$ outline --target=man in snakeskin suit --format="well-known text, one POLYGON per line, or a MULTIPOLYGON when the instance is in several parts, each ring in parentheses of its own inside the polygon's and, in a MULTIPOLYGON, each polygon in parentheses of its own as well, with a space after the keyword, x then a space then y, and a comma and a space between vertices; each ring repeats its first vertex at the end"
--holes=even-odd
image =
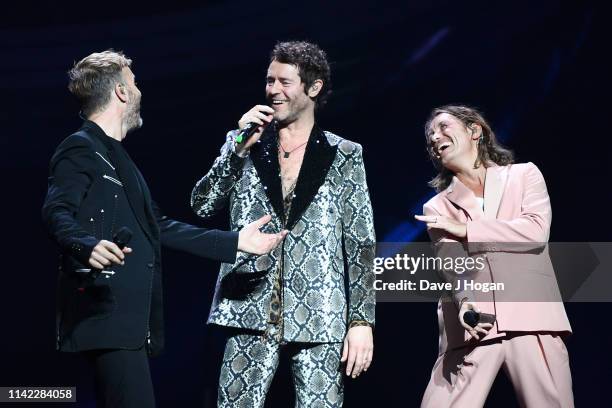
POLYGON ((272 51, 266 79, 266 96, 270 106, 258 105, 243 115, 238 123, 240 130, 230 131, 218 157, 210 170, 195 186, 191 200, 192 207, 199 216, 208 217, 229 204, 231 229, 236 230, 265 214, 272 214, 272 219, 263 229, 269 232, 289 231, 282 245, 268 255, 258 257, 240 252, 234 264, 222 263, 208 323, 235 328, 227 342, 221 370, 218 403, 220 407, 262 407, 278 363, 280 353, 290 353, 297 407, 341 407, 343 402, 343 371, 354 379, 368 368, 372 359, 375 304, 373 261, 375 250, 373 218, 360 145, 320 129, 315 122, 315 109, 322 106, 331 91, 330 70, 325 53, 316 45, 305 42, 281 42, 272 51), (259 125, 254 135, 242 144, 235 143, 236 136, 249 122, 259 125))

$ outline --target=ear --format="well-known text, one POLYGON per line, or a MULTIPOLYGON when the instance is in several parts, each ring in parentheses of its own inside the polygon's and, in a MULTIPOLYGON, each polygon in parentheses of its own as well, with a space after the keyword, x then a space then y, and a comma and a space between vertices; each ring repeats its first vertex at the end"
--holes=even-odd
POLYGON ((323 82, 320 78, 314 81, 314 82, 311 86, 308 91, 308 96, 312 98, 316 97, 319 94, 323 87, 323 82))
POLYGON ((115 94, 120 101, 125 103, 129 100, 128 96, 127 89, 125 85, 121 83, 117 83, 114 88, 115 94))
POLYGON ((471 133, 471 138, 472 140, 476 140, 480 138, 482 134, 482 128, 479 124, 475 123, 471 123, 468 127, 471 133))

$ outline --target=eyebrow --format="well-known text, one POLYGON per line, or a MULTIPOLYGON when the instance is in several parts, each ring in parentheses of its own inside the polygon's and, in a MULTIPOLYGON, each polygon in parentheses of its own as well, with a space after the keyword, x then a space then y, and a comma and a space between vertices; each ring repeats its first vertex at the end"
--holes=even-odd
MULTIPOLYGON (((279 77, 277 78, 281 81, 289 81, 293 80, 293 79, 286 77, 279 77)), ((267 74, 266 79, 274 79, 274 77, 270 75, 268 75, 267 74)))

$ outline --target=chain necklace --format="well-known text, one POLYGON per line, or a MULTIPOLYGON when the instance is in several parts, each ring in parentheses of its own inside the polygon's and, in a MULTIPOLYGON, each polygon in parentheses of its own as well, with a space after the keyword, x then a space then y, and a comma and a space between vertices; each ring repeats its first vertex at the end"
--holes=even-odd
POLYGON ((283 156, 281 156, 285 159, 287 159, 291 156, 289 155, 303 146, 307 144, 308 140, 302 144, 298 146, 290 151, 286 151, 283 147, 279 139, 279 145, 283 153, 283 156))

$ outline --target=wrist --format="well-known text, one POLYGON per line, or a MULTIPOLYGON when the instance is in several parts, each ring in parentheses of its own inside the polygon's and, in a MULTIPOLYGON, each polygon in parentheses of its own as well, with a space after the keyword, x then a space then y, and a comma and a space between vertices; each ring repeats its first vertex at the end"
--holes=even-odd
POLYGON ((245 252, 244 249, 243 244, 244 246, 244 235, 243 233, 244 229, 240 229, 242 230, 238 231, 237 250, 240 251, 245 252))
POLYGON ((372 325, 370 323, 364 320, 352 320, 349 324, 349 329, 355 327, 363 326, 370 327, 371 329, 372 325))
POLYGON ((246 148, 244 144, 238 144, 235 140, 232 144, 232 150, 235 155, 241 158, 245 158, 248 156, 250 149, 246 148))

